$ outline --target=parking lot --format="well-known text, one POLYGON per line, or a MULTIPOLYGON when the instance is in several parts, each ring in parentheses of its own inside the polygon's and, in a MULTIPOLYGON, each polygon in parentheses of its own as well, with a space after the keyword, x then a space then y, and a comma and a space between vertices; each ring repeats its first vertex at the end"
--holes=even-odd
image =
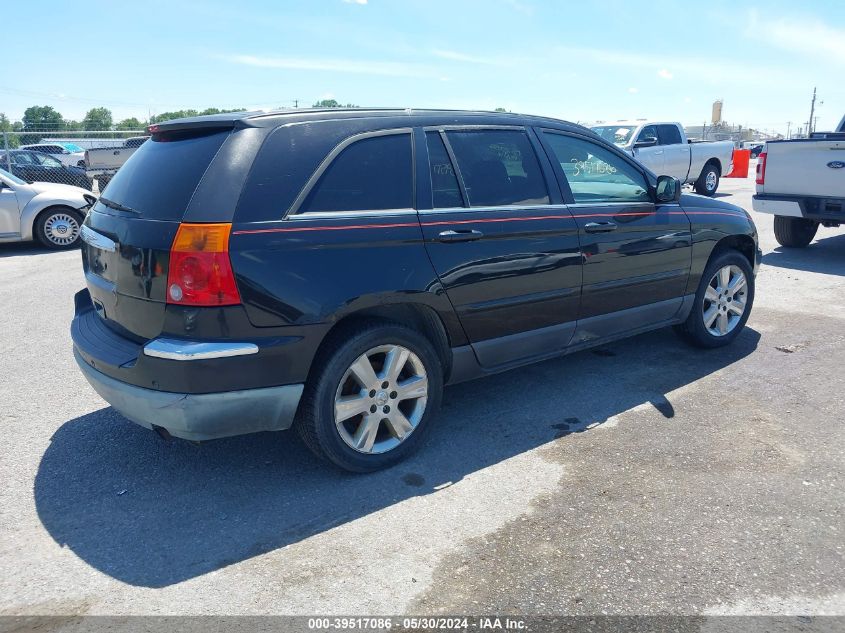
MULTIPOLYGON (((316 462, 293 433, 261 434, 196 445, 181 441, 168 442, 120 417, 89 388, 74 364, 68 330, 75 292, 84 285, 78 251, 50 253, 31 245, 0 246, 0 417, 0 614, 384 614, 407 613, 634 614, 845 613, 845 440, 842 371, 845 354, 845 229, 822 229, 810 249, 784 250, 774 241, 771 216, 755 215, 764 255, 749 325, 733 346, 708 352, 687 347, 669 329, 447 389, 442 413, 427 448, 387 472, 355 477, 316 462)), ((750 210, 754 180, 722 180, 719 196, 750 210)))

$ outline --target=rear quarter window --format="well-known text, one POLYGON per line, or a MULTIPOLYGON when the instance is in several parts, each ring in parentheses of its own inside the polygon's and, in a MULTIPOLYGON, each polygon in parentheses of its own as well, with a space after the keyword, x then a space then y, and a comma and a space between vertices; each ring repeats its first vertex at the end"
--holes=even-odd
POLYGON ((117 172, 108 185, 104 198, 135 210, 142 218, 162 220, 181 220, 202 177, 230 133, 228 129, 221 132, 172 135, 168 138, 151 139, 140 146, 117 172))
POLYGON ((369 210, 407 209, 413 207, 413 171, 411 137, 410 133, 399 133, 361 139, 353 142, 339 153, 330 164, 302 203, 299 212, 335 212, 369 210))

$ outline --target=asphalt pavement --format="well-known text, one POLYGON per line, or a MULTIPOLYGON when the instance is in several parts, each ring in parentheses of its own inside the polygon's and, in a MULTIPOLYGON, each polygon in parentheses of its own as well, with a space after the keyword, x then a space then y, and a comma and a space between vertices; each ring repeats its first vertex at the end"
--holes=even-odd
MULTIPOLYGON (((50 253, 28 244, 0 247, 0 614, 398 614, 402 613, 637 614, 845 614, 845 400, 845 229, 821 229, 816 243, 804 250, 783 249, 774 242, 771 216, 755 215, 764 253, 754 308, 745 331, 730 348, 708 351, 689 348, 668 329, 448 389, 432 440, 420 454, 388 471, 365 476, 344 474, 315 461, 293 433, 261 434, 196 445, 181 441, 168 442, 120 417, 90 389, 73 362, 69 332, 74 292, 84 286, 78 252, 50 253)), ((722 181, 719 197, 749 209, 754 178, 722 181)))

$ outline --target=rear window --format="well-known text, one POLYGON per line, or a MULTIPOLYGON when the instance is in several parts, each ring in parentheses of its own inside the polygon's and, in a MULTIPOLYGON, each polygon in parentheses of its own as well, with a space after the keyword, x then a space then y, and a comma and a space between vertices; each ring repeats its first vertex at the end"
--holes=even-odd
POLYGON ((659 143, 662 145, 666 145, 681 144, 682 142, 680 132, 677 126, 673 125, 658 125, 658 131, 659 143))
POLYGON ((140 146, 117 172, 108 185, 103 196, 106 206, 111 201, 133 210, 144 218, 162 220, 181 220, 203 175, 230 132, 230 130, 208 134, 175 135, 163 140, 152 139, 140 146))

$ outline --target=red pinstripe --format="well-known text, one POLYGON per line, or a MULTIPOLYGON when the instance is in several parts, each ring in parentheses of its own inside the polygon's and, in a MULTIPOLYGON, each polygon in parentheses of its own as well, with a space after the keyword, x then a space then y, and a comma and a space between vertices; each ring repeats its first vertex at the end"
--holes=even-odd
MULTIPOLYGON (((656 212, 622 212, 620 213, 603 213, 583 214, 503 217, 499 218, 486 218, 462 220, 444 220, 423 222, 378 224, 348 225, 333 225, 298 227, 288 227, 234 231, 233 235, 316 231, 335 230, 376 229, 397 228, 421 226, 427 227, 434 226, 493 223, 517 221, 535 221, 555 219, 578 219, 604 217, 637 216, 645 216, 654 215, 656 212)), ((746 217, 737 213, 723 211, 669 211, 664 213, 671 215, 718 215, 736 217, 744 219, 746 217)))

